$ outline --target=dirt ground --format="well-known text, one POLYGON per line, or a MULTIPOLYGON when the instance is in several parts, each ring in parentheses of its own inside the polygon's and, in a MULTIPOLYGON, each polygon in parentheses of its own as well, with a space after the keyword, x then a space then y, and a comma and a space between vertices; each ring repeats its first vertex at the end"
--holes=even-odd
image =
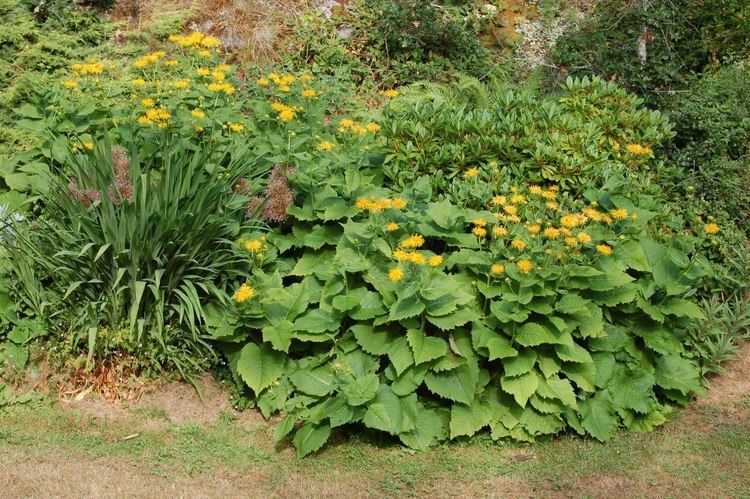
POLYGON ((271 425, 255 411, 236 412, 232 407, 228 391, 208 377, 199 380, 202 397, 188 384, 174 382, 151 388, 135 403, 108 403, 90 393, 78 400, 61 400, 16 406, 0 413, 0 497, 154 497, 166 494, 176 497, 256 496, 323 496, 346 497, 375 496, 488 496, 511 497, 738 496, 750 494, 750 467, 746 461, 750 446, 750 345, 745 344, 740 357, 727 366, 727 375, 711 379, 709 393, 652 434, 619 435, 606 445, 575 437, 561 437, 550 442, 526 446, 500 446, 481 440, 440 447, 425 453, 413 453, 395 444, 342 435, 334 438, 333 444, 311 458, 297 461, 291 448, 274 444, 271 425))

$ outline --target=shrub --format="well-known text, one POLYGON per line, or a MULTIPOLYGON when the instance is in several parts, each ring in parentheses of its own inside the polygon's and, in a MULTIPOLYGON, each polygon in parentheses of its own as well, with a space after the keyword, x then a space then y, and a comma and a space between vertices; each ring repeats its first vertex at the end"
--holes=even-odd
POLYGON ((648 104, 659 105, 671 91, 685 89, 694 81, 694 75, 702 72, 707 68, 744 57, 750 40, 750 6, 743 0, 727 0, 719 2, 711 0, 682 0, 667 2, 632 2, 628 0, 617 0, 597 3, 592 15, 576 30, 571 30, 556 42, 555 63, 572 74, 580 76, 594 74, 606 79, 612 78, 647 99, 648 104), (642 61, 639 51, 639 41, 645 52, 646 60, 642 61))
POLYGON ((479 168, 480 178, 490 180, 499 173, 538 182, 553 181, 564 187, 598 184, 603 177, 621 174, 635 185, 644 183, 634 179, 655 174, 660 166, 652 152, 672 133, 666 118, 658 113, 642 109, 640 100, 613 84, 597 79, 569 80, 555 96, 543 97, 530 90, 514 89, 502 84, 486 86, 472 79, 465 79, 456 86, 419 85, 401 101, 386 112, 388 123, 384 130, 388 143, 384 169, 394 183, 405 186, 421 174, 433 175, 432 182, 445 192, 452 179, 464 175, 472 168, 479 168))

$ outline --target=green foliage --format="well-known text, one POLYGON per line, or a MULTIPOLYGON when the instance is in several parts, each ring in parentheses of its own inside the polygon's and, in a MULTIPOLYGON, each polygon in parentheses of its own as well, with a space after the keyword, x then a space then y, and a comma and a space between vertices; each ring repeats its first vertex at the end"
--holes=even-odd
POLYGON ((607 79, 614 78, 629 89, 646 98, 649 104, 659 104, 670 91, 685 89, 694 81, 695 76, 709 67, 746 57, 750 39, 750 6, 743 0, 678 0, 667 2, 633 2, 626 0, 598 2, 593 13, 578 28, 563 35, 556 43, 555 63, 574 76, 595 74, 607 79), (642 60, 638 53, 639 38, 645 41, 646 61, 642 60))
POLYGON ((645 183, 635 180, 652 175, 660 166, 651 153, 634 155, 627 150, 629 143, 656 148, 672 133, 665 116, 640 108, 641 101, 612 83, 584 78, 580 80, 569 79, 558 94, 544 98, 534 91, 514 88, 500 82, 486 86, 472 79, 464 79, 455 86, 422 84, 414 87, 385 112, 390 125, 384 129, 388 140, 385 171, 395 184, 406 186, 420 175, 429 174, 433 185, 442 192, 448 192, 452 179, 469 174, 470 168, 479 168, 479 178, 493 183, 507 175, 536 182, 553 181, 563 186, 586 186, 605 177, 622 174, 631 184, 645 183))
POLYGON ((531 189, 515 183, 488 193, 480 207, 437 200, 428 177, 420 177, 403 194, 394 193, 375 182, 380 164, 371 162, 327 173, 325 185, 306 183, 303 169, 290 177, 298 194, 289 225, 272 232, 267 239, 280 256, 257 267, 250 279, 257 295, 218 312, 209 322, 211 335, 221 343, 237 382, 248 387, 246 395, 267 417, 280 410, 288 415, 277 425, 276 438, 290 437, 300 457, 319 449, 335 428, 355 423, 399 437, 403 444, 418 449, 490 428, 492 438, 531 441, 569 428, 605 441, 620 427, 641 431, 663 422, 671 404, 685 402, 702 390, 699 365, 686 355, 684 329, 703 312, 688 298, 708 268, 705 259, 687 256, 696 242, 685 240, 664 245, 648 236, 648 222, 656 215, 605 191, 592 190, 587 194, 597 208, 587 207, 554 190, 531 189), (528 227, 537 221, 550 229, 559 227, 553 236, 528 227), (490 199, 502 191, 507 200, 491 206, 490 199), (504 227, 508 234, 491 236, 495 227, 504 227), (545 205, 551 197, 559 200, 560 208, 545 205), (519 218, 506 214, 512 204, 519 218), (563 241, 564 231, 577 237, 563 241))
POLYGON ((335 24, 315 16, 304 16, 295 27, 293 56, 298 61, 313 65, 325 71, 338 70, 356 82, 387 87, 415 82, 421 79, 443 81, 453 79, 455 73, 463 72, 478 76, 485 76, 494 71, 493 63, 499 56, 479 42, 480 33, 493 26, 495 9, 477 3, 472 0, 463 2, 431 2, 424 0, 379 0, 357 2, 349 9, 333 12, 335 24), (342 32, 335 25, 343 25, 342 32))

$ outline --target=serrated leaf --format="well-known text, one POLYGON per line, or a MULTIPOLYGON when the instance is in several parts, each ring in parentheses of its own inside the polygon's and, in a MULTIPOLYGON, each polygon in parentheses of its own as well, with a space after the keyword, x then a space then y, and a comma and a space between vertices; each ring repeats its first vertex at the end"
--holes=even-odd
POLYGON ((529 397, 535 393, 538 387, 539 382, 535 370, 521 375, 513 377, 504 376, 501 380, 501 386, 504 391, 512 395, 516 401, 521 407, 525 407, 529 397))
POLYGON ((351 327, 351 330, 354 334, 355 338, 364 351, 373 355, 386 355, 393 344, 394 336, 386 332, 376 332, 371 325, 359 324, 351 327))
POLYGON ((396 321, 414 317, 424 312, 425 306, 415 293, 409 296, 404 298, 398 299, 392 308, 389 317, 389 321, 396 321))
POLYGON ((650 411, 655 401, 652 389, 655 379, 653 375, 642 369, 629 370, 623 367, 616 370, 609 382, 608 389, 612 396, 613 402, 618 406, 630 409, 643 414, 650 411))
POLYGON ((616 420, 610 396, 608 390, 602 390, 596 396, 589 399, 581 404, 581 424, 586 431, 592 436, 598 440, 604 442, 610 439, 614 434, 616 427, 616 420))
POLYGON ((334 390, 335 386, 333 377, 328 367, 320 367, 312 370, 304 369, 300 369, 292 373, 289 378, 296 388, 306 394, 321 397, 330 393, 334 390))
POLYGON ((347 404, 354 406, 360 406, 370 401, 376 396, 379 386, 379 380, 377 375, 373 373, 370 373, 362 377, 355 379, 355 381, 349 384, 344 388, 343 392, 346 398, 347 404))
POLYGON ((451 409, 450 428, 450 438, 456 438, 460 436, 472 436, 482 428, 490 423, 493 415, 489 407, 484 405, 475 399, 471 405, 459 404, 453 404, 451 409))
POLYGON ((418 411, 415 423, 415 427, 410 431, 401 433, 399 435, 400 440, 407 446, 413 449, 422 450, 426 450, 432 445, 436 444, 445 432, 444 421, 436 411, 420 408, 418 411))
POLYGON ((421 364, 445 355, 448 347, 447 343, 443 339, 435 337, 428 337, 421 329, 411 329, 407 331, 407 340, 412 350, 415 365, 421 364))
POLYGON ((237 364, 237 372, 245 383, 257 394, 259 393, 282 375, 285 361, 285 357, 284 353, 274 350, 268 343, 263 343, 260 347, 254 343, 248 343, 242 349, 237 364))
POLYGON ((390 348, 388 351, 388 356, 398 375, 401 375, 409 366, 414 365, 414 358, 405 337, 399 337, 392 343, 390 348))
POLYGON ((700 370, 695 362, 689 360, 676 355, 662 356, 656 361, 655 378, 657 384, 666 389, 672 389, 677 390, 685 395, 689 395, 703 392, 703 388, 700 382, 700 370))
POLYGON ((425 377, 425 384, 430 391, 435 394, 447 399, 466 404, 471 404, 474 398, 474 393, 476 386, 476 380, 472 375, 470 370, 466 365, 462 365, 451 370, 437 373, 430 372, 425 377))
POLYGON ((291 341, 293 330, 293 324, 287 320, 283 320, 274 325, 265 326, 262 330, 263 340, 270 343, 274 349, 281 351, 288 352, 291 341))
POLYGON ((698 319, 705 319, 705 316, 701 309, 694 303, 688 300, 672 297, 665 300, 660 307, 662 312, 669 315, 673 315, 679 317, 688 317, 698 319))
POLYGON ((481 317, 477 312, 470 308, 462 308, 450 314, 441 317, 437 317, 428 315, 427 320, 434 325, 443 331, 452 330, 469 322, 480 319, 481 317))
POLYGON ((301 458, 320 449, 330 437, 331 427, 329 424, 316 425, 308 423, 302 426, 295 434, 293 440, 297 453, 297 459, 301 458))
POLYGON ((555 344, 560 342, 556 334, 547 327, 545 327, 536 323, 527 323, 522 325, 519 331, 515 336, 515 341, 521 345, 526 346, 537 346, 543 344, 555 344))
POLYGON ((537 354, 535 350, 531 349, 527 349, 516 356, 503 360, 502 364, 504 368, 504 372, 506 376, 516 376, 527 373, 533 369, 537 359, 537 354))

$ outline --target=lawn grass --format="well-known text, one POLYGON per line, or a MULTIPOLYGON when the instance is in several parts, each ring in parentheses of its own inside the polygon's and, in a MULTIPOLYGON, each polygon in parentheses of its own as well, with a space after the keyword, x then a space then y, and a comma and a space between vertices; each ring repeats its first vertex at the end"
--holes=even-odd
POLYGON ((667 496, 747 496, 750 486, 746 456, 750 454, 750 398, 728 406, 700 404, 676 414, 675 419, 651 434, 618 435, 606 444, 568 435, 535 445, 498 445, 484 438, 437 447, 426 453, 412 453, 392 441, 373 437, 341 435, 319 454, 297 461, 291 448, 273 444, 272 426, 251 413, 239 414, 224 413, 215 421, 205 424, 170 422, 164 411, 156 409, 132 409, 114 418, 89 414, 50 399, 8 407, 0 411, 0 487, 14 495, 44 495, 50 490, 43 475, 28 472, 53 465, 58 469, 80 464, 82 474, 55 485, 64 495, 82 493, 86 470, 97 470, 104 462, 114 473, 108 486, 122 481, 118 490, 138 495, 151 495, 167 480, 189 495, 213 494, 223 490, 251 496, 274 494, 417 496, 488 495, 518 496, 539 495, 574 496, 652 495, 667 496))

